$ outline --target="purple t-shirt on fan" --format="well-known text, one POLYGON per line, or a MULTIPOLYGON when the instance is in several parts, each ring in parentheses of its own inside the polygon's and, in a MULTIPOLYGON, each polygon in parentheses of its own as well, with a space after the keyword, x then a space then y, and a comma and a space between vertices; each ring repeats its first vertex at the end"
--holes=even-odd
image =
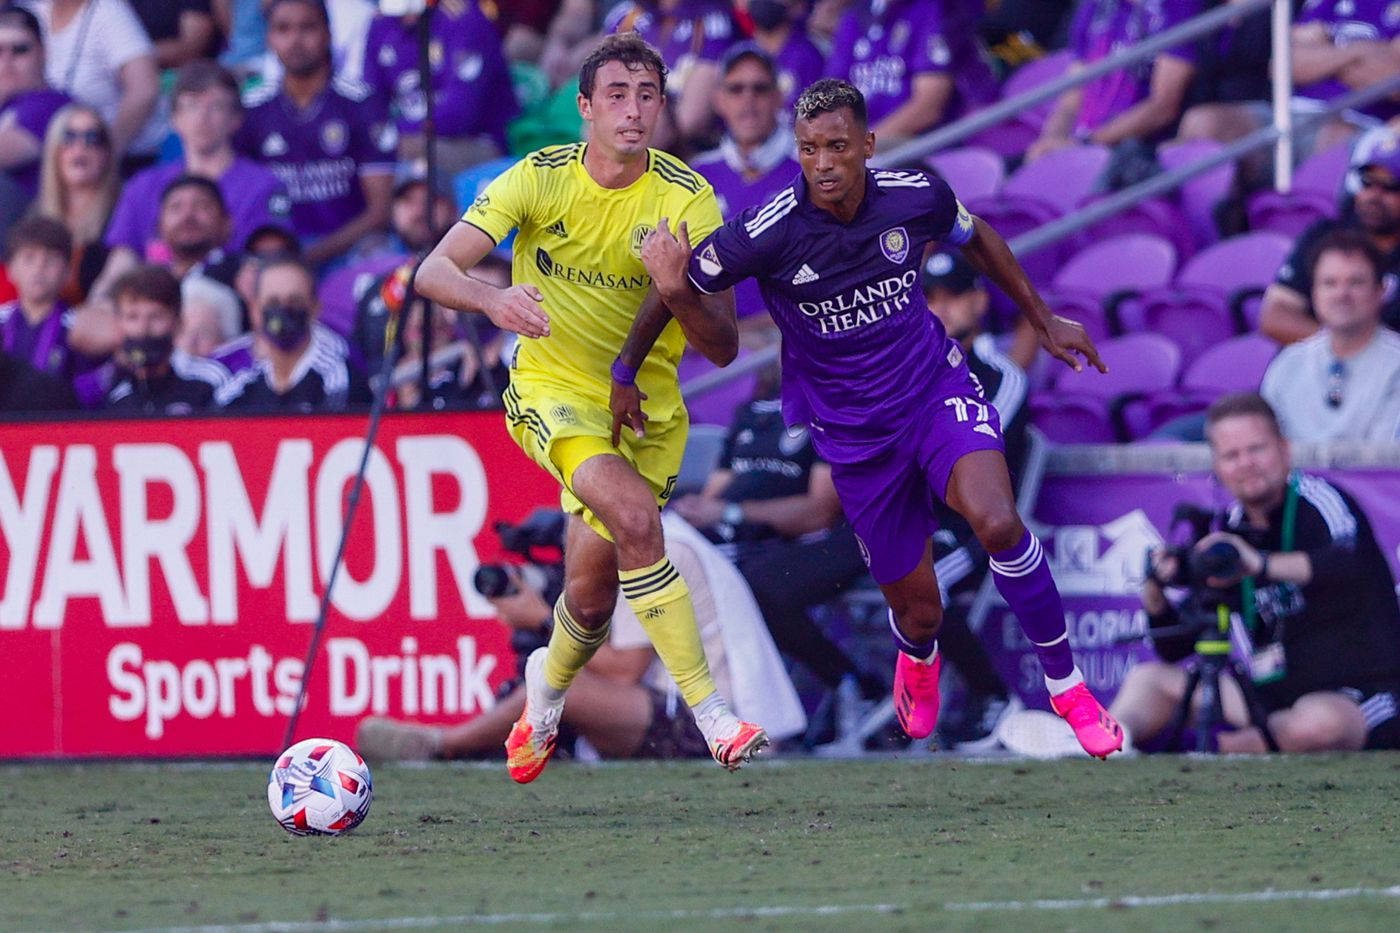
MULTIPOLYGON (((1339 47, 1361 41, 1388 42, 1400 34, 1400 7, 1392 0, 1307 0, 1297 19, 1297 24, 1322 23, 1333 43, 1339 47)), ((1335 77, 1296 88, 1297 95, 1326 103, 1354 90, 1335 77)), ((1381 120, 1387 120, 1400 113, 1400 106, 1383 98, 1359 110, 1381 120)))
POLYGON ((928 309, 918 282, 924 247, 933 240, 964 245, 974 233, 972 219, 943 180, 919 171, 867 171, 865 199, 848 225, 810 201, 805 180, 801 176, 767 203, 743 211, 694 248, 689 268, 691 282, 708 294, 733 286, 746 277, 754 276, 783 338, 783 406, 788 423, 810 423, 817 452, 830 463, 857 463, 883 452, 932 399, 941 398, 939 384, 961 360, 949 358, 944 327, 928 309))
POLYGON ((692 67, 699 61, 717 62, 737 37, 729 4, 720 0, 681 0, 676 8, 666 13, 645 8, 639 4, 621 5, 610 12, 605 22, 605 31, 625 32, 635 31, 660 52, 669 69, 667 94, 679 97, 692 67))
POLYGON ((342 227, 365 209, 360 176, 394 173, 397 142, 392 127, 386 127, 386 115, 363 84, 335 79, 302 111, 276 86, 263 86, 245 98, 246 116, 234 143, 237 150, 268 167, 285 186, 291 201, 290 214, 294 231, 305 240, 314 241, 342 227))
POLYGON ((791 31, 787 40, 774 58, 778 73, 778 84, 784 96, 784 105, 787 111, 792 112, 797 99, 806 87, 822 77, 825 69, 826 57, 804 31, 801 23, 791 31))
MULTIPOLYGON (((231 231, 226 247, 231 252, 240 252, 249 234, 261 226, 272 224, 290 228, 290 201, 283 185, 271 171, 242 156, 236 156, 233 163, 216 181, 230 215, 231 231)), ((105 241, 109 247, 123 246, 133 250, 139 257, 148 258, 148 247, 158 239, 158 226, 161 200, 166 187, 186 172, 183 160, 154 166, 139 173, 125 185, 106 232, 105 241)))
MULTIPOLYGON (((746 160, 727 136, 722 146, 691 161, 691 167, 709 181, 714 188, 722 216, 727 219, 752 206, 764 204, 785 188, 789 187, 800 173, 800 166, 790 153, 793 147, 792 132, 787 126, 779 126, 774 135, 746 160)), ((743 318, 764 312, 766 307, 755 279, 746 279, 734 287, 737 316, 743 318)))
MULTIPOLYGON (((499 34, 475 3, 468 3, 460 16, 452 17, 441 7, 434 10, 429 51, 436 130, 443 139, 487 135, 506 150, 506 124, 519 113, 499 34)), ((400 133, 419 133, 426 110, 419 75, 419 46, 417 26, 405 26, 399 17, 379 15, 370 24, 365 47, 363 79, 383 101, 391 104, 400 133)))
MULTIPOLYGON (((23 129, 33 136, 42 144, 49 122, 58 110, 70 102, 70 98, 59 91, 47 88, 40 88, 17 93, 0 106, 0 132, 13 125, 23 129)), ((36 157, 32 162, 9 169, 9 175, 31 198, 37 194, 40 168, 40 159, 36 157)))
MULTIPOLYGON (((1084 63, 1096 61, 1163 31, 1199 14, 1202 10, 1201 0, 1081 0, 1074 13, 1069 30, 1069 47, 1077 61, 1084 63)), ((1084 86, 1083 102, 1076 126, 1076 131, 1089 132, 1148 97, 1154 61, 1150 58, 1130 66, 1106 74, 1084 86)), ((1190 43, 1167 50, 1167 54, 1194 65, 1199 58, 1195 46, 1190 43)))
POLYGON ((942 120, 946 121, 974 107, 995 100, 998 84, 976 41, 975 35, 959 14, 952 15, 936 0, 872 0, 866 12, 857 4, 840 20, 825 75, 845 79, 860 89, 866 98, 869 121, 873 126, 904 104, 910 98, 914 76, 921 74, 949 74, 956 89, 942 120))
POLYGON ((70 312, 62 302, 58 302, 50 313, 37 324, 31 324, 23 313, 19 300, 0 305, 0 343, 8 354, 23 360, 36 370, 67 380, 72 378, 78 370, 80 361, 68 347, 67 338, 70 312))

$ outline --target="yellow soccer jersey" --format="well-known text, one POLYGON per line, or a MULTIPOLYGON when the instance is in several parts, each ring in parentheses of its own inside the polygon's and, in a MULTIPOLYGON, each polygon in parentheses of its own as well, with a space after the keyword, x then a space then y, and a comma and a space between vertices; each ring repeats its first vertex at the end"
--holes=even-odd
MULTIPOLYGON (((606 406, 610 387, 610 366, 620 350, 652 280, 639 257, 642 240, 666 216, 673 233, 684 220, 694 245, 722 223, 717 202, 709 183, 671 155, 653 149, 648 152, 648 169, 636 182, 621 190, 598 185, 583 167, 583 142, 534 151, 493 181, 462 217, 499 243, 515 228, 519 232, 514 244, 513 277, 515 284, 531 283, 540 290, 552 333, 544 339, 522 338, 512 372, 528 382, 561 388, 606 406)), ((645 404, 651 419, 667 419, 681 404, 675 369, 686 344, 678 324, 672 320, 639 371, 638 385, 650 398, 645 404)))

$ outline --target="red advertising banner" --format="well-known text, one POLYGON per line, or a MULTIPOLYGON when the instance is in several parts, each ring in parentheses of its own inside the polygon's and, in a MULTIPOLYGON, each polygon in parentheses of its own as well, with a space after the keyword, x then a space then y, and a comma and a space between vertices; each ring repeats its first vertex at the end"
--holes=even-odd
MULTIPOLYGON (((314 618, 343 525, 344 507, 363 449, 364 416, 0 424, 0 745, 0 757, 275 754, 298 691, 314 618)), ((533 507, 557 502, 557 486, 510 442, 499 413, 386 416, 371 456, 361 502, 298 732, 348 739, 362 715, 385 714, 441 721, 465 720, 492 704, 495 689, 512 674, 507 634, 470 582, 479 564, 501 557, 493 522, 521 520, 533 507)))

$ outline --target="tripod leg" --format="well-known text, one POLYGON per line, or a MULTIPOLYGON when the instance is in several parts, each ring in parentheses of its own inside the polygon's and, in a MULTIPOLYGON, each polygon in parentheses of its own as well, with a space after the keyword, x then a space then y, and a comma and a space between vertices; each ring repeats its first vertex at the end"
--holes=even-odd
POLYGON ((1217 751, 1210 747, 1212 737, 1217 727, 1224 721, 1219 682, 1221 663, 1209 657, 1203 664, 1201 678, 1201 703, 1196 725, 1196 752, 1207 753, 1217 751))
POLYGON ((1268 716, 1252 680, 1242 671, 1237 663, 1231 663, 1227 669, 1239 687, 1243 696, 1251 725, 1258 729, 1269 751, 1276 753, 1280 751, 1278 744, 1268 725, 1268 716))
POLYGON ((1179 703, 1167 728, 1167 736, 1162 748, 1173 751, 1181 751, 1180 742, 1182 732, 1190 713, 1191 701, 1201 677, 1200 665, 1193 665, 1189 671, 1184 695, 1179 703))

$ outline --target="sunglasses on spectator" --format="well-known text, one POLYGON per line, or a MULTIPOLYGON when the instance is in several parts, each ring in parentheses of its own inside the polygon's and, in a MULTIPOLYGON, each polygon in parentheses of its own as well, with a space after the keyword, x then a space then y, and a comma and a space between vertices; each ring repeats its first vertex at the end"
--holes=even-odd
POLYGON ((91 148, 106 148, 108 144, 108 138, 106 132, 99 128, 92 128, 78 130, 66 129, 62 132, 61 143, 66 146, 80 142, 91 148))
POLYGON ((1360 180, 1362 188, 1378 188, 1388 193, 1395 193, 1400 192, 1400 179, 1388 179, 1382 176, 1372 174, 1362 176, 1360 180))
POLYGON ((727 94, 738 96, 746 92, 759 96, 771 93, 774 89, 774 85, 770 83, 758 82, 750 83, 737 82, 724 84, 723 89, 727 94))
POLYGON ((0 44, 0 52, 6 52, 13 56, 17 57, 26 55, 33 51, 35 47, 32 42, 22 42, 13 44, 0 44))
POLYGON ((1325 401, 1329 408, 1336 409, 1340 407, 1343 401, 1347 374, 1345 364, 1341 361, 1336 359, 1330 366, 1327 373, 1327 379, 1325 401))

